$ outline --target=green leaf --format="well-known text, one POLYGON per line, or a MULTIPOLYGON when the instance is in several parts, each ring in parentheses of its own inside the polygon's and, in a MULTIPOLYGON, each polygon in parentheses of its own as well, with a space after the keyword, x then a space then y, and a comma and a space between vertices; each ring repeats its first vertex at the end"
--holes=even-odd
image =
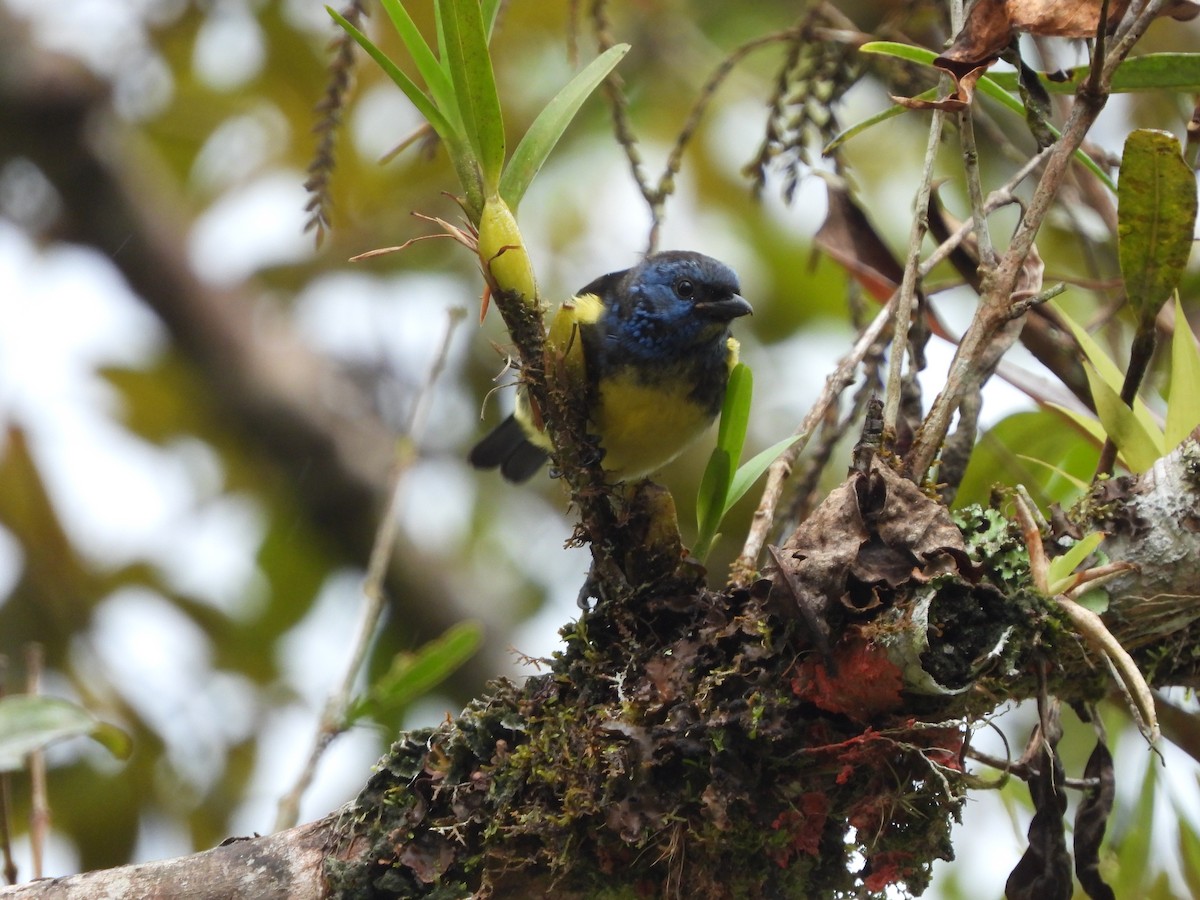
POLYGON ((1017 458, 1046 469, 1068 482, 1077 492, 1084 493, 1090 488, 1088 482, 1076 477, 1064 469, 1043 460, 1022 454, 1016 454, 1017 458))
POLYGON ((370 686, 365 696, 358 698, 347 712, 347 722, 351 723, 365 716, 378 716, 402 709, 429 692, 468 660, 478 649, 482 642, 483 632, 481 624, 475 621, 464 621, 453 626, 439 637, 428 642, 416 651, 396 654, 388 671, 370 686))
MULTIPOLYGON (((897 104, 893 104, 884 110, 861 121, 849 127, 838 134, 822 148, 822 155, 827 156, 850 139, 881 123, 909 112, 907 108, 897 104)), ((932 88, 917 95, 914 99, 925 100, 935 100, 939 93, 937 88, 932 88)))
MULTIPOLYGON (((1057 304, 1053 304, 1055 310, 1072 332, 1088 360, 1094 367, 1096 373, 1109 389, 1119 397, 1124 383, 1124 374, 1089 333, 1057 304)), ((1134 402, 1133 411, 1141 429, 1151 434, 1160 434, 1160 429, 1154 416, 1139 396, 1134 402)))
POLYGON ((1106 435, 1104 428, 1098 420, 1090 415, 1080 412, 1076 410, 1056 403, 1050 402, 1047 407, 1067 417, 1095 440, 1097 444, 1101 444, 1105 441, 1106 435))
POLYGON ((327 6, 326 11, 373 59, 404 93, 439 136, 449 144, 461 142, 461 138, 449 121, 412 79, 406 74, 362 32, 335 10, 327 6))
POLYGON ((1076 542, 1064 553, 1051 559, 1047 571, 1048 592, 1053 596, 1071 587, 1075 570, 1100 544, 1106 536, 1101 532, 1091 532, 1076 542))
POLYGON ((479 0, 444 0, 439 6, 445 54, 458 103, 467 142, 473 150, 482 172, 485 196, 494 193, 499 183, 505 155, 505 142, 502 114, 488 47, 487 33, 479 0))
POLYGON ((456 129, 461 133, 462 126, 453 85, 448 72, 428 45, 400 0, 380 0, 383 6, 421 75, 435 104, 449 120, 455 123, 456 129))
POLYGON ((701 560, 707 555, 722 520, 729 507, 727 500, 733 474, 733 468, 741 454, 744 444, 753 392, 753 379, 751 371, 745 364, 739 363, 731 371, 722 408, 717 441, 702 478, 697 498, 698 537, 693 552, 701 560))
POLYGON ((74 703, 58 698, 28 695, 13 695, 0 699, 0 771, 14 771, 22 768, 28 754, 54 741, 79 736, 91 736, 119 758, 128 758, 133 743, 127 734, 114 726, 99 721, 91 713, 74 703))
MULTIPOLYGON (((1192 93, 1200 90, 1200 54, 1180 53, 1157 53, 1127 58, 1113 74, 1110 87, 1111 93, 1140 92, 1155 90, 1165 90, 1192 93)), ((1087 80, 1090 70, 1088 65, 1072 68, 1067 79, 1051 79, 1041 73, 1037 76, 1049 93, 1072 94, 1087 80)), ((1018 76, 1015 72, 991 72, 988 76, 1007 90, 1017 90, 1018 76)))
POLYGON ((1170 395, 1166 413, 1164 442, 1167 449, 1176 448, 1200 423, 1200 353, 1197 349, 1196 341, 1177 295, 1175 302, 1175 326, 1172 341, 1172 351, 1170 385, 1170 395))
POLYGON ((1108 593, 1102 587, 1091 590, 1085 592, 1077 598, 1075 602, 1098 615, 1102 615, 1108 610, 1111 600, 1108 593))
POLYGON ((1127 137, 1123 152, 1118 189, 1118 239, 1119 260, 1128 300, 1143 328, 1152 321, 1179 283, 1191 252, 1197 209, 1197 193, 1194 173, 1184 160, 1178 139, 1169 132, 1138 128, 1127 137))
POLYGON ((1186 814, 1183 809, 1177 809, 1176 816, 1179 832, 1179 860, 1181 872, 1187 885, 1189 894, 1194 897, 1200 896, 1200 838, 1189 822, 1186 814))
POLYGON ((713 449, 703 474, 697 496, 696 507, 698 533, 692 552, 695 557, 701 560, 706 558, 716 537, 723 515, 724 502, 732 476, 732 461, 727 451, 718 445, 713 449))
POLYGON ((779 441, 763 450, 738 468, 731 483, 726 500, 725 513, 745 495, 761 475, 767 471, 771 464, 781 453, 800 439, 801 435, 793 435, 779 441))
POLYGON ((858 48, 860 52, 890 56, 931 67, 938 54, 923 47, 891 41, 872 41, 863 44, 858 48))
POLYGON ((1138 474, 1147 470, 1164 454, 1163 434, 1154 426, 1147 428, 1144 422, 1121 399, 1119 394, 1103 379, 1099 377, 1091 364, 1086 363, 1084 367, 1100 421, 1109 437, 1117 447, 1131 471, 1138 474))
POLYGON ((1025 484, 1040 505, 1047 506, 1055 502, 1068 507, 1086 490, 1095 468, 1097 448, 1103 443, 1103 432, 1098 422, 1089 413, 1085 423, 1097 432, 1094 436, 1084 427, 1078 429, 1062 422, 1058 412, 1046 409, 1011 414, 998 422, 980 436, 954 500, 956 508, 975 503, 986 505, 996 483, 1010 486, 1025 484), (1027 465, 1036 462, 1046 470, 1027 465))
MULTIPOLYGON (((891 56, 931 67, 938 54, 924 48, 895 42, 877 41, 866 43, 859 47, 860 52, 874 53, 891 56)), ((1008 109, 1024 118, 1025 112, 1022 102, 999 84, 988 73, 977 81, 976 90, 996 101, 1008 109)), ((1116 186, 1109 175, 1089 156, 1081 150, 1076 150, 1074 154, 1076 160, 1087 168, 1111 190, 1116 193, 1116 186)), ((1053 125, 1047 123, 1047 127, 1057 139, 1062 135, 1053 125)))
POLYGON ((726 395, 718 430, 717 445, 727 450, 732 460, 739 459, 745 442, 753 393, 753 373, 744 363, 738 363, 730 373, 726 395))
POLYGON ((502 0, 482 0, 482 14, 489 42, 493 33, 500 9, 502 4, 502 0))
POLYGON ((1117 868, 1115 876, 1107 879, 1117 898, 1132 898, 1145 896, 1143 889, 1147 881, 1147 861, 1154 857, 1151 851, 1154 839, 1154 810, 1157 791, 1157 760, 1152 754, 1144 754, 1146 768, 1142 783, 1136 795, 1137 802, 1120 835, 1114 835, 1109 845, 1115 849, 1117 868))
POLYGON ((629 44, 619 44, 608 49, 572 78, 541 111, 518 145, 503 173, 499 187, 500 195, 512 210, 516 210, 523 195, 583 103, 629 50, 629 44))

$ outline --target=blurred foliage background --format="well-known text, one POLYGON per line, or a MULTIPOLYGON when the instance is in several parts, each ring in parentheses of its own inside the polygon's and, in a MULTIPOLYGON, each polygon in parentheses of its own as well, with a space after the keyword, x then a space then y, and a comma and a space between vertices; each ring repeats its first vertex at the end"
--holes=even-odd
MULTIPOLYGON (((438 239, 353 264, 349 257, 437 231, 413 212, 455 220, 452 171, 424 138, 380 164, 419 124, 415 110, 373 66, 359 62, 340 119, 329 186, 331 229, 318 249, 306 229, 305 188, 335 29, 318 0, 75 0, 67 5, 1 0, 0 18, 0 651, 8 657, 10 690, 20 689, 22 648, 33 641, 45 647, 45 692, 72 698, 133 734, 136 752, 123 763, 81 740, 51 751, 52 874, 182 853, 271 827, 278 799, 297 777, 324 697, 344 667, 396 443, 420 398, 427 405, 415 464, 401 484, 399 535, 387 581, 389 614, 372 650, 371 675, 467 616, 483 621, 484 648, 432 696, 339 738, 301 809, 311 819, 352 796, 390 735, 456 710, 495 676, 518 676, 554 648, 587 567, 587 552, 562 550, 572 525, 560 487, 547 477, 519 489, 465 467, 465 448, 512 403, 497 317, 476 326, 481 281, 461 247, 438 239), (450 336, 442 378, 423 391, 456 308, 469 315, 450 336)), ((813 242, 827 209, 818 129, 803 135, 808 160, 775 159, 757 196, 747 172, 767 133, 769 102, 790 50, 778 40, 747 54, 718 89, 686 153, 666 213, 660 246, 696 249, 731 263, 756 311, 736 329, 758 387, 750 438, 760 448, 791 432, 872 304, 813 242)), ((600 273, 628 266, 645 250, 651 219, 612 131, 609 107, 593 97, 522 203, 522 227, 546 298, 562 298, 600 273)), ((794 26, 808 10, 774 0, 745 4, 644 0, 601 4, 610 35, 634 48, 619 68, 642 161, 654 179, 707 78, 738 45, 794 26)), ((1138 778, 1148 755, 1133 739, 1118 756, 1120 844, 1148 896, 1168 896, 1198 882, 1194 762, 1169 750, 1170 801, 1138 778)), ((493 47, 508 124, 516 136, 596 45, 591 3, 506 3, 493 47)), ((986 399, 986 434, 958 501, 985 501, 993 483, 1025 481, 1041 502, 1070 500, 1071 484, 1017 458, 1029 454, 1088 479, 1097 453, 1073 428, 1001 384, 986 399)), ((860 204, 896 255, 904 252, 928 115, 910 112, 847 142, 838 161, 860 204)), ((1083 284, 1064 299, 1088 323, 1110 310, 1117 273, 1113 234, 1080 180, 1038 240, 1048 279, 1083 284)), ((970 869, 940 868, 941 896, 971 896, 983 870, 999 885, 1019 853, 1028 816, 1017 793, 973 803, 958 852, 970 869)), ((861 59, 830 35, 827 44, 863 73, 826 121, 816 92, 812 121, 831 133, 934 83, 929 73, 882 59, 861 59)), ((831 7, 842 30, 940 48, 949 31, 941 4, 843 2, 831 7)), ((1132 126, 1183 130, 1193 106, 1187 95, 1115 96, 1093 138, 1112 154, 1132 126)), ((985 180, 999 184, 1034 148, 1023 122, 987 104, 985 180)), ((697 448, 665 471, 688 539, 693 497, 708 447, 697 448)), ((958 329, 974 301, 949 269, 936 273, 939 312, 958 329)), ((967 214, 955 135, 941 148, 942 198, 957 216, 967 214)), ((1195 49, 1200 28, 1160 21, 1137 52, 1195 49)), ((754 503, 753 492, 735 511, 709 564, 717 579, 734 553, 754 503)), ((1042 69, 1083 61, 1081 45, 1050 41, 1028 49, 1042 69)), ((404 57, 380 10, 367 3, 371 35, 397 59, 404 57)), ((28 789, 15 777, 13 800, 21 871, 28 789)), ((813 484, 839 481, 849 442, 829 441, 832 464, 813 484)), ((951 347, 934 342, 925 384, 934 390, 951 347)), ((1019 710, 1001 724, 1022 736, 1031 720, 1019 710)), ((428 4, 411 4, 419 25, 431 27, 428 4)), ((1008 210, 996 216, 997 235, 1016 222, 1008 210)), ((1194 267, 1183 295, 1196 297, 1194 267)))

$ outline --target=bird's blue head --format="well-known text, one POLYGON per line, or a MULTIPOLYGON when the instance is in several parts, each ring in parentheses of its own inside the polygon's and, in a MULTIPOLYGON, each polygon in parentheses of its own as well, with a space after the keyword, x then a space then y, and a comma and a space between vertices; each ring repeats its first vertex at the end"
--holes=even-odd
POLYGON ((728 266, 707 256, 688 251, 668 251, 650 255, 637 266, 615 276, 601 293, 607 306, 602 321, 610 351, 624 358, 646 361, 669 361, 693 354, 707 345, 723 345, 732 319, 751 313, 751 305, 740 296, 737 276, 728 266))

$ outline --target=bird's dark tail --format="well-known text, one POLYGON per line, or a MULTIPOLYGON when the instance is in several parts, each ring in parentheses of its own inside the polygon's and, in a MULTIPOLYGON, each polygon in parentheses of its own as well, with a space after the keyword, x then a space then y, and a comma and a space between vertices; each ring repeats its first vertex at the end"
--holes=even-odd
POLYGON ((524 482, 534 475, 548 459, 548 453, 528 440, 522 425, 511 415, 474 446, 468 456, 469 463, 477 469, 498 468, 505 479, 514 483, 524 482))

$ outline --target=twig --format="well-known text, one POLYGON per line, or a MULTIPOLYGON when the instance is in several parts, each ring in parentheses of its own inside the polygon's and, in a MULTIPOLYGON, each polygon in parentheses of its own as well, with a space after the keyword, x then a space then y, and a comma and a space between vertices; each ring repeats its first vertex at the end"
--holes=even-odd
POLYGON ((742 552, 731 566, 730 583, 736 586, 746 586, 754 576, 758 556, 766 541, 784 485, 796 460, 807 444, 813 432, 824 419, 827 410, 855 379, 855 371, 892 320, 895 297, 883 308, 826 380, 821 395, 794 432, 799 438, 773 462, 768 470, 767 483, 758 507, 755 512, 742 552))
MULTIPOLYGON (((48 800, 44 751, 38 749, 31 752, 28 757, 31 796, 30 813, 31 878, 35 880, 43 877, 43 856, 50 824, 50 810, 48 800)), ((43 665, 43 652, 40 644, 30 643, 25 649, 26 679, 26 693, 30 696, 36 696, 40 694, 43 665)))
MULTIPOLYGON (((915 304, 921 246, 929 229, 929 199, 932 191, 933 169, 940 143, 945 114, 942 109, 935 109, 932 114, 922 173, 914 206, 914 218, 910 231, 908 248, 895 316, 894 334, 886 384, 883 416, 885 441, 895 441, 903 388, 903 364, 909 348, 909 336, 915 304)), ((962 0, 955 0, 951 4, 952 31, 957 32, 962 28, 963 14, 962 0)), ((941 81, 948 84, 949 76, 943 75, 941 81)))
MULTIPOLYGON (((7 885, 16 884, 18 873, 12 854, 12 841, 11 826, 12 820, 10 775, 3 771, 0 775, 0 847, 3 857, 3 874, 7 885)), ((8 656, 0 654, 0 699, 7 695, 8 656)))
POLYGON ((1112 72, 1144 32, 1165 0, 1152 0, 1124 30, 1119 30, 1106 59, 1093 61, 1093 67, 1103 66, 1103 76, 1100 80, 1101 94, 1090 91, 1091 80, 1081 87, 1059 140, 1050 148, 1043 173, 1006 252, 1001 258, 995 270, 985 277, 979 310, 963 337, 949 368, 946 385, 936 399, 904 462, 909 476, 921 480, 936 456, 979 360, 988 350, 999 331, 1012 321, 1011 308, 1012 296, 1026 258, 1069 170, 1074 155, 1105 105, 1112 72))
POLYGON ((974 106, 968 105, 959 115, 960 136, 967 184, 972 213, 973 229, 979 249, 980 268, 987 270, 993 267, 996 261, 995 249, 992 243, 986 217, 979 165, 979 158, 974 129, 974 106))
POLYGON ((906 262, 895 313, 894 334, 885 391, 884 414, 884 431, 890 441, 895 438, 903 385, 902 376, 903 363, 908 351, 912 314, 916 301, 916 288, 919 266, 921 245, 929 228, 928 215, 929 199, 932 188, 933 167, 940 141, 945 113, 941 110, 933 111, 920 185, 917 194, 906 262))
POLYGON ((445 366, 451 340, 457 325, 467 316, 464 308, 451 308, 444 337, 425 381, 415 400, 389 476, 389 499, 376 533, 363 586, 364 601, 348 664, 342 678, 326 700, 309 755, 293 786, 279 801, 274 830, 280 831, 294 826, 298 819, 301 799, 311 784, 320 760, 334 739, 345 730, 347 713, 355 683, 365 661, 384 609, 384 580, 397 535, 400 486, 417 458, 417 440, 422 428, 432 391, 445 366))
MULTIPOLYGON (((626 155, 633 178, 649 209, 651 222, 647 253, 656 249, 664 215, 665 200, 674 192, 676 178, 681 168, 682 157, 718 89, 737 65, 753 51, 772 44, 796 40, 804 26, 797 27, 755 38, 733 49, 715 68, 700 90, 672 146, 661 174, 653 185, 647 176, 628 114, 628 101, 622 89, 622 81, 618 75, 612 74, 604 81, 604 89, 609 101, 615 134, 626 155)), ((605 0, 594 0, 591 10, 593 26, 599 48, 603 52, 615 44, 607 14, 605 0)))
MULTIPOLYGON (((989 767, 1026 781, 1039 774, 1038 770, 1027 762, 1006 760, 972 748, 967 751, 968 757, 989 767)), ((1079 790, 1087 790, 1094 789, 1098 783, 1098 779, 1090 778, 1073 778, 1067 777, 1062 780, 1061 784, 1066 787, 1079 790)))
MULTIPOLYGON (((828 407, 853 380, 853 371, 870 351, 874 341, 879 339, 891 320, 896 295, 892 296, 848 354, 842 358, 834 372, 827 378, 825 389, 794 433, 803 437, 780 456, 768 471, 767 481, 741 554, 731 567, 730 583, 745 586, 754 575, 757 560, 772 526, 779 498, 792 467, 810 438, 812 432, 824 419, 828 407)), ((1031 158, 1003 185, 988 196, 983 208, 989 212, 1015 201, 1014 190, 1042 161, 1049 149, 1031 158)), ((971 232, 972 223, 967 221, 936 248, 917 269, 918 276, 923 278, 954 251, 971 232)))

